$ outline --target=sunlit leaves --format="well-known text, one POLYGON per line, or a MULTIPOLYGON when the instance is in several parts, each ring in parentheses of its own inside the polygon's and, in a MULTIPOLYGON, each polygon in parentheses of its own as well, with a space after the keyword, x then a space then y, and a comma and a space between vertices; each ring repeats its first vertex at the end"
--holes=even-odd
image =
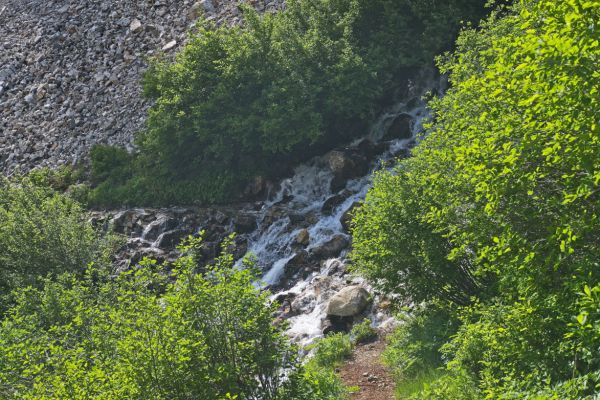
POLYGON ((461 292, 463 285, 446 279, 451 275, 436 275, 444 283, 432 286, 412 275, 414 259, 408 256, 422 251, 421 238, 427 235, 445 243, 442 251, 429 243, 419 258, 420 273, 429 276, 431 270, 445 267, 459 273, 466 268, 482 287, 474 293, 480 302, 476 312, 463 319, 465 326, 454 343, 459 345, 453 356, 465 359, 457 363, 477 374, 488 398, 499 398, 506 388, 546 384, 580 375, 585 382, 600 366, 596 358, 569 365, 570 358, 599 349, 588 340, 579 345, 564 339, 570 322, 575 316, 586 325, 592 316, 578 310, 576 292, 599 279, 600 186, 600 136, 598 132, 600 75, 598 71, 600 3, 579 0, 563 1, 528 0, 515 2, 511 10, 492 15, 481 30, 464 31, 457 43, 458 51, 441 59, 441 70, 449 72, 452 85, 445 97, 430 103, 436 115, 428 137, 415 149, 413 158, 402 162, 396 173, 402 178, 395 181, 391 173, 377 179, 356 222, 355 250, 357 263, 370 276, 396 279, 396 293, 405 294, 406 287, 418 294, 436 288, 438 297, 447 298, 447 292, 461 292), (363 251, 363 246, 380 245, 379 258, 363 251), (408 215, 419 223, 406 220, 408 215))

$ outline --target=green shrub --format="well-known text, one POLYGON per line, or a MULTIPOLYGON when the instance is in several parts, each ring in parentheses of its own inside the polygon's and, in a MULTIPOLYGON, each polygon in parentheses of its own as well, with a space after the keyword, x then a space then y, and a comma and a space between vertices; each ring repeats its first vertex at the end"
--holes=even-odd
POLYGON ((82 171, 73 167, 65 166, 61 166, 55 169, 45 168, 40 168, 32 170, 27 174, 27 179, 33 184, 37 186, 50 188, 58 192, 65 192, 73 185, 83 180, 82 171))
POLYGON ((349 389, 344 384, 333 368, 320 367, 313 365, 311 365, 301 368, 290 376, 290 381, 283 393, 282 399, 305 400, 343 400, 348 399, 349 389))
POLYGON ((377 338, 377 330, 371 327, 372 323, 370 319, 364 319, 363 321, 354 325, 351 330, 349 334, 351 339, 354 344, 368 342, 377 338))
POLYGON ((430 380, 424 380, 419 388, 409 396, 405 397, 411 400, 479 400, 483 398, 482 394, 477 387, 477 382, 469 374, 459 370, 460 371, 442 372, 435 373, 429 376, 430 380))
MULTIPOLYGON (((579 312, 570 325, 571 329, 565 336, 570 339, 571 338, 575 341, 573 350, 575 353, 578 361, 575 367, 584 373, 590 371, 600 371, 600 283, 592 287, 585 285, 578 302, 578 310, 579 312)), ((597 381, 600 385, 600 380, 597 381)))
POLYGON ((308 363, 319 367, 332 368, 338 366, 342 361, 346 359, 352 354, 353 346, 352 342, 347 334, 341 333, 334 333, 318 340, 313 344, 309 346, 308 350, 314 350, 314 354, 308 363))
POLYGON ((302 383, 299 384, 298 388, 306 387, 310 389, 310 393, 316 397, 306 397, 306 399, 322 399, 331 400, 346 399, 350 391, 341 380, 336 371, 342 362, 350 357, 354 348, 353 343, 348 334, 340 333, 334 333, 319 339, 308 347, 313 353, 303 367, 302 383))
POLYGON ((400 316, 400 326, 388 337, 388 344, 383 354, 383 360, 390 369, 398 382, 409 381, 418 378, 422 375, 427 375, 443 365, 443 355, 440 350, 456 332, 458 325, 457 319, 448 308, 438 304, 429 304, 428 307, 424 305, 413 310, 409 313, 400 316))
POLYGON ((11 180, 0 178, 0 289, 5 300, 11 290, 30 285, 36 285, 40 277, 59 274, 67 271, 82 275, 87 265, 93 262, 99 267, 110 268, 111 263, 110 258, 116 244, 115 238, 103 235, 96 231, 86 220, 84 212, 78 203, 67 196, 58 193, 42 184, 48 183, 36 175, 34 177, 11 180))
POLYGON ((142 261, 141 268, 119 275, 115 280, 93 267, 89 268, 84 279, 78 279, 72 274, 64 274, 55 282, 46 279, 43 289, 23 288, 17 291, 17 302, 0 328, 0 397, 26 399, 191 399, 295 399, 314 399, 319 397, 287 397, 291 393, 313 395, 318 389, 295 363, 295 351, 285 340, 280 328, 273 323, 274 305, 269 305, 268 293, 259 291, 253 284, 258 277, 252 268, 241 270, 233 268, 231 255, 226 254, 218 259, 215 267, 202 274, 196 274, 192 247, 198 245, 196 240, 181 249, 187 254, 175 263, 170 277, 153 271, 160 267, 152 260, 142 261), (284 379, 283 367, 295 378, 289 381, 284 379), (291 385, 298 383, 298 391, 291 385))
POLYGON ((119 184, 125 182, 131 175, 131 162, 132 156, 124 149, 112 146, 104 145, 95 145, 91 150, 90 154, 91 162, 91 174, 90 178, 92 182, 96 184, 102 182, 107 181, 112 184, 119 184))
POLYGON ((144 92, 156 102, 149 112, 147 127, 137 138, 139 153, 129 162, 125 151, 100 147, 93 150, 93 174, 100 183, 92 200, 98 204, 142 203, 135 204, 206 203, 230 200, 255 175, 276 176, 287 170, 294 161, 302 160, 365 133, 375 113, 390 100, 414 70, 431 63, 435 54, 447 48, 463 19, 476 19, 483 7, 483 1, 399 0, 290 0, 284 12, 260 16, 248 8, 244 9, 245 27, 216 27, 202 22, 174 63, 155 59, 144 78, 144 92), (167 194, 180 186, 200 186, 202 190, 182 190, 177 197, 167 194))
POLYGON ((465 257, 449 258, 452 248, 449 240, 423 217, 427 210, 426 184, 414 180, 422 178, 416 169, 414 174, 399 168, 395 173, 381 172, 374 175, 374 187, 368 191, 364 204, 354 215, 353 246, 351 256, 354 261, 353 268, 368 278, 381 292, 398 294, 402 298, 410 298, 418 303, 433 298, 440 298, 462 305, 468 304, 472 296, 478 295, 487 278, 480 276, 475 276, 473 262, 465 257))

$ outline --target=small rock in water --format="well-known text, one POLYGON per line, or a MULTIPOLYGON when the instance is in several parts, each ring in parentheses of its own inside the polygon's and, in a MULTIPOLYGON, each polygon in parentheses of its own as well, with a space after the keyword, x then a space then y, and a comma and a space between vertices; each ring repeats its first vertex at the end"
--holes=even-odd
POLYGON ((414 123, 413 117, 406 113, 402 113, 396 117, 389 128, 383 138, 387 140, 396 139, 407 139, 412 137, 412 131, 414 123))
POLYGON ((298 234, 296 237, 296 243, 297 243, 304 246, 308 245, 310 240, 310 235, 307 229, 302 229, 298 234))

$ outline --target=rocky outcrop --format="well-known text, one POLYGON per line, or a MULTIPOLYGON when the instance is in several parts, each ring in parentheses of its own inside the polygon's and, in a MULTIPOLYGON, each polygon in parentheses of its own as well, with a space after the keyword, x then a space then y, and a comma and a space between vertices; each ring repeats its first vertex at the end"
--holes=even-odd
POLYGON ((186 41, 188 31, 200 16, 219 24, 241 24, 241 15, 237 5, 242 2, 250 3, 261 12, 275 11, 283 7, 283 0, 159 0, 155 1, 85 0, 6 0, 0 3, 0 171, 28 170, 36 166, 76 163, 86 157, 91 146, 97 143, 115 144, 131 149, 134 133, 142 128, 150 102, 142 98, 140 79, 147 66, 147 59, 158 54, 171 58, 186 41))
POLYGON ((94 225, 122 235, 126 238, 126 244, 118 251, 117 260, 119 270, 125 270, 139 262, 144 256, 162 261, 173 261, 180 255, 176 248, 179 243, 186 237, 190 235, 198 236, 202 235, 204 240, 200 250, 203 263, 208 264, 221 253, 221 244, 226 237, 232 233, 238 233, 235 242, 235 248, 231 250, 236 258, 243 257, 247 249, 247 234, 256 227, 256 212, 251 209, 251 205, 223 208, 181 208, 159 209, 134 209, 107 212, 97 211, 91 213, 90 220, 94 225))

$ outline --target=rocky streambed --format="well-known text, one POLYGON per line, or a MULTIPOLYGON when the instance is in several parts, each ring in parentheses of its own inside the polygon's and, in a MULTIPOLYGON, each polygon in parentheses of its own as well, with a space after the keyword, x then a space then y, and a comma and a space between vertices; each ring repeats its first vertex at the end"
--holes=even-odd
POLYGON ((387 309, 387 301, 375 295, 367 282, 349 272, 347 256, 352 242, 349 227, 352 211, 359 206, 371 184, 371 175, 378 169, 391 167, 397 159, 409 156, 411 148, 417 144, 427 110, 421 96, 429 89, 440 90, 441 83, 430 78, 410 88, 408 96, 382 115, 368 135, 346 146, 338 148, 297 167, 292 176, 279 182, 269 182, 259 178, 248 190, 249 202, 225 207, 149 209, 135 209, 92 212, 93 223, 126 235, 128 239, 118 256, 119 269, 134 268, 137 262, 145 256, 167 261, 174 260, 178 255, 175 245, 185 236, 203 233, 202 262, 208 264, 219 254, 221 241, 233 232, 237 233, 234 254, 239 264, 246 253, 252 253, 263 275, 260 285, 271 290, 273 297, 281 306, 278 317, 289 322, 289 337, 303 346, 327 332, 348 330, 356 320, 368 316, 376 327, 394 322, 387 309))

